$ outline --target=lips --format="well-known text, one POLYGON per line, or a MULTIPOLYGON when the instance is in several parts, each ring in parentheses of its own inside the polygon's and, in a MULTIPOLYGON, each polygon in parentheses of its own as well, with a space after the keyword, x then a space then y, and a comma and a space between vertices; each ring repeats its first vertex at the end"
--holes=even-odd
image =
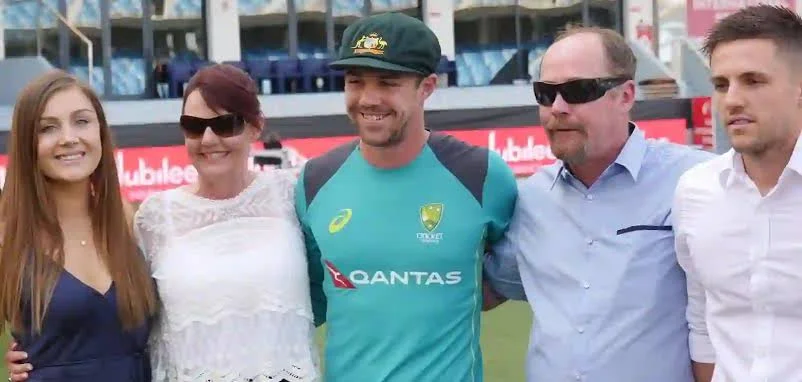
POLYGON ((214 152, 206 152, 200 153, 201 156, 206 159, 212 159, 212 160, 226 157, 229 153, 228 151, 218 151, 214 152))
POLYGON ((740 116, 735 116, 727 118, 727 125, 730 126, 737 126, 744 125, 752 123, 754 123, 753 119, 747 116, 743 116, 739 115, 740 116))
POLYGON ((82 151, 78 152, 74 152, 61 154, 56 155, 55 158, 60 161, 65 162, 73 162, 81 159, 85 157, 86 153, 82 151))

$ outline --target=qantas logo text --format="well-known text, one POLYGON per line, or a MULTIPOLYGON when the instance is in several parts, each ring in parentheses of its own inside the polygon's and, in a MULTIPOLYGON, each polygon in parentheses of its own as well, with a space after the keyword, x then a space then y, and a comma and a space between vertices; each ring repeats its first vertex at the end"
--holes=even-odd
POLYGON ((455 285, 462 282, 462 272, 458 271, 452 271, 443 273, 439 272, 411 271, 400 272, 392 271, 381 271, 369 272, 362 270, 355 270, 346 275, 341 272, 329 261, 325 260, 324 262, 331 276, 332 282, 336 288, 345 289, 356 289, 356 285, 397 285, 406 286, 410 285, 425 286, 438 286, 455 285))

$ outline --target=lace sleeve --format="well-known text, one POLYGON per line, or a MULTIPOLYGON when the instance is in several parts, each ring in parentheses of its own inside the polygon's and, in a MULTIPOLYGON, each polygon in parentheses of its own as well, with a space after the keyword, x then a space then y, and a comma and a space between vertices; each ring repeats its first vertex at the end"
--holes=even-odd
POLYGON ((163 240, 163 231, 165 227, 164 218, 163 198, 161 194, 154 194, 147 198, 140 206, 134 216, 134 232, 138 245, 143 253, 148 264, 152 268, 152 263, 160 247, 163 240))

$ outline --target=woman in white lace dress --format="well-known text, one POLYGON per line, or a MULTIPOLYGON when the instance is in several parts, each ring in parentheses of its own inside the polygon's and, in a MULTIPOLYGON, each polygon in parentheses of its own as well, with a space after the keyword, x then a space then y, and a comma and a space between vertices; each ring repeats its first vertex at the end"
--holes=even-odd
POLYGON ((319 380, 318 363, 303 237, 295 215, 293 195, 295 175, 285 169, 259 173, 250 170, 247 164, 251 144, 260 136, 263 121, 255 84, 246 73, 230 65, 215 65, 201 70, 190 81, 185 92, 181 123, 189 156, 198 172, 197 183, 153 195, 140 206, 135 218, 137 235, 157 283, 163 310, 153 333, 150 348, 154 381, 182 382, 187 381, 220 382, 273 381, 302 382, 319 380))

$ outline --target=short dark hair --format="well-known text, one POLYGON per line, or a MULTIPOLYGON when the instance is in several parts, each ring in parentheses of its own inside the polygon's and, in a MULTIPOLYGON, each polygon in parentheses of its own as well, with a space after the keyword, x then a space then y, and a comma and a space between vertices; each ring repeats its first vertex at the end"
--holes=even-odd
POLYGON ((202 68, 192 77, 186 87, 183 96, 182 112, 188 96, 195 90, 199 91, 203 99, 210 108, 218 112, 225 111, 242 116, 251 125, 261 128, 264 124, 264 118, 258 96, 258 88, 254 80, 244 70, 229 64, 214 64, 202 68))
POLYGON ((572 26, 558 34, 554 42, 579 34, 596 34, 601 40, 606 57, 608 68, 613 76, 621 77, 625 77, 629 79, 634 79, 637 67, 637 60, 631 48, 623 36, 614 30, 610 29, 592 26, 572 26))
POLYGON ((786 7, 762 4, 743 8, 718 21, 709 32, 702 47, 702 52, 710 57, 718 45, 725 43, 747 39, 762 39, 771 40, 777 47, 779 51, 798 56, 802 55, 802 18, 793 10, 786 7))

